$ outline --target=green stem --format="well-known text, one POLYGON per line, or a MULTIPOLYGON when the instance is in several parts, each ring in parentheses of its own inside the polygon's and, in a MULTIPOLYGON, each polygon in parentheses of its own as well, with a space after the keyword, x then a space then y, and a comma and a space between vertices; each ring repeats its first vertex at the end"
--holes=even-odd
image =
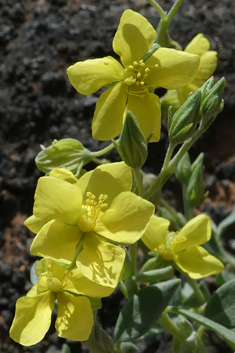
POLYGON ((150 199, 153 194, 161 188, 174 172, 175 167, 183 156, 200 136, 204 131, 202 126, 200 126, 191 137, 187 140, 186 140, 182 146, 173 158, 169 161, 171 155, 173 151, 174 146, 172 146, 170 142, 162 169, 156 180, 145 192, 143 196, 143 198, 148 199, 150 199))
POLYGON ((130 261, 131 259, 130 268, 130 275, 128 289, 129 289, 128 293, 128 297, 132 297, 134 294, 138 292, 139 288, 139 287, 138 283, 132 280, 132 277, 136 275, 136 268, 137 250, 137 242, 135 243, 130 245, 129 247, 130 261))
POLYGON ((167 19, 168 23, 170 23, 176 13, 183 2, 185 0, 176 0, 174 4, 171 9, 167 15, 167 19))
POLYGON ((128 291, 123 281, 121 279, 118 284, 120 289, 121 289, 122 292, 124 296, 128 299, 129 297, 128 291))
POLYGON ((206 303, 206 300, 202 292, 198 286, 197 282, 194 279, 190 278, 186 273, 185 276, 186 276, 188 281, 191 285, 193 288, 196 295, 198 299, 202 304, 206 303))
POLYGON ((150 4, 154 6, 160 15, 162 20, 166 20, 166 14, 165 12, 159 4, 154 0, 147 0, 150 4))
POLYGON ((99 157, 113 149, 115 147, 113 143, 112 143, 103 149, 99 151, 95 152, 91 152, 92 157, 95 158, 95 157, 99 157))
POLYGON ((157 31, 157 37, 156 41, 160 46, 164 42, 164 38, 167 31, 170 23, 176 13, 184 0, 176 0, 174 4, 169 12, 165 18, 162 18, 158 26, 157 31))
POLYGON ((138 187, 139 195, 140 196, 142 196, 144 193, 143 183, 142 181, 141 172, 140 168, 133 168, 133 170, 138 187))
POLYGON ((181 227, 183 227, 185 224, 185 222, 182 216, 181 218, 178 214, 165 200, 161 199, 160 201, 160 205, 162 206, 168 211, 181 227))
POLYGON ((167 330, 178 340, 182 343, 185 343, 185 337, 181 332, 178 326, 175 325, 175 324, 170 318, 167 313, 168 312, 163 312, 159 321, 160 325, 164 327, 167 330))

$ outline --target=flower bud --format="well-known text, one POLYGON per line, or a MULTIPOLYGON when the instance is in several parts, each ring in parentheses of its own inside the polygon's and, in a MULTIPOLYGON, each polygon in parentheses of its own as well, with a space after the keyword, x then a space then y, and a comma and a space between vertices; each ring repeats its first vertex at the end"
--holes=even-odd
POLYGON ((200 153, 194 162, 192 163, 191 168, 191 170, 192 174, 194 170, 197 166, 198 165, 202 166, 203 168, 204 154, 205 153, 200 153))
POLYGON ((188 183, 190 179, 191 175, 191 164, 189 156, 190 155, 186 152, 182 158, 181 159, 176 168, 175 173, 176 178, 182 183, 188 183))
POLYGON ((178 320, 178 325, 182 334, 187 338, 192 334, 194 330, 193 331, 193 327, 189 320, 188 320, 185 318, 181 316, 180 316, 178 320))
POLYGON ((57 140, 53 141, 52 145, 46 148, 43 148, 41 152, 37 156, 35 160, 38 169, 45 173, 49 173, 52 169, 59 168, 65 167, 75 174, 81 161, 84 164, 88 163, 91 159, 91 152, 84 148, 84 147, 80 142, 74 139, 63 139, 58 141, 57 140))
POLYGON ((217 114, 222 111, 224 105, 223 96, 225 84, 225 80, 226 79, 222 78, 211 88, 208 90, 209 85, 208 84, 203 93, 201 109, 202 121, 203 127, 204 125, 204 130, 207 130, 208 128, 214 120, 217 114))
POLYGON ((198 120, 198 115, 200 107, 201 97, 201 92, 199 88, 198 90, 189 96, 187 100, 176 112, 172 118, 170 113, 169 116, 169 120, 168 124, 169 128, 169 135, 170 141, 174 144, 178 144, 182 143, 192 135, 195 130, 197 126, 198 120))
POLYGON ((202 165, 197 165, 194 169, 190 178, 187 190, 187 194, 188 202, 191 207, 198 207, 204 200, 207 197, 208 193, 207 191, 205 194, 205 190, 203 178, 203 171, 204 169, 202 165))
POLYGON ((125 119, 119 141, 118 151, 124 162, 129 166, 133 168, 141 168, 145 162, 148 155, 147 147, 147 143, 144 135, 141 129, 137 120, 134 115, 131 111, 127 111, 125 119))

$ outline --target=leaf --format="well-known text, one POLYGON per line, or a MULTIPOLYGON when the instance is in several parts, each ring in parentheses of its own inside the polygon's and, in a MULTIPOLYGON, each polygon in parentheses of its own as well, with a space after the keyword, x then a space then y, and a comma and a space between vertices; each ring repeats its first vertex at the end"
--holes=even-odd
POLYGON ((234 348, 235 346, 235 333, 227 328, 205 317, 200 315, 181 308, 171 307, 171 312, 185 316, 187 318, 192 320, 217 333, 224 338, 227 342, 227 343, 231 344, 232 348, 234 348))
POLYGON ((70 353, 71 352, 69 346, 67 344, 63 344, 62 346, 61 353, 70 353))
POLYGON ((117 341, 122 342, 131 341, 141 336, 147 332, 154 324, 158 320, 160 316, 167 306, 169 302, 173 296, 180 283, 180 279, 175 279, 149 286, 142 289, 127 302, 124 306, 119 315, 114 333, 117 341))
POLYGON ((223 221, 221 221, 217 228, 217 233, 219 237, 221 237, 223 233, 226 229, 229 226, 233 223, 235 222, 235 204, 232 211, 223 221))
POLYGON ((211 297, 206 307, 204 315, 208 318, 224 326, 229 329, 235 328, 235 299, 234 301, 235 295, 235 280, 231 280, 220 287, 211 297))
POLYGON ((134 344, 131 342, 124 342, 121 344, 121 348, 124 353, 133 353, 139 351, 138 347, 134 344))

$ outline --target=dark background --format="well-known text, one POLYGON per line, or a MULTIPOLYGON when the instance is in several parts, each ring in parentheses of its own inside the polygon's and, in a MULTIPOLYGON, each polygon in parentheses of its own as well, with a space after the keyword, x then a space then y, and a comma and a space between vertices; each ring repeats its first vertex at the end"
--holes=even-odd
MULTIPOLYGON (((34 258, 28 253, 33 235, 28 232, 23 225, 24 219, 32 213, 33 197, 37 179, 41 174, 36 168, 34 160, 42 145, 49 146, 54 139, 71 137, 79 140, 88 148, 94 151, 104 147, 107 143, 92 140, 90 126, 99 92, 87 97, 81 96, 73 89, 66 75, 66 68, 78 61, 110 55, 115 55, 112 50, 112 40, 123 11, 128 8, 138 11, 143 15, 156 27, 159 17, 155 9, 148 4, 146 0, 37 0, 0 0, 0 193, 0 327, 1 353, 39 352, 56 353, 64 341, 58 338, 52 327, 45 340, 34 347, 22 347, 9 339, 8 333, 14 314, 15 301, 30 289, 29 270, 34 258)), ((227 82, 225 93, 225 107, 209 130, 193 147, 190 152, 193 161, 200 152, 205 152, 205 184, 210 193, 200 210, 208 212, 218 224, 229 212, 233 205, 235 190, 234 180, 235 172, 234 142, 235 138, 235 96, 233 89, 235 82, 235 1, 229 0, 185 0, 170 27, 171 36, 184 47, 198 33, 202 32, 211 42, 211 49, 218 51, 218 68, 215 73, 215 81, 224 76, 227 82)), ((156 173, 160 170, 167 144, 166 126, 163 121, 161 141, 150 145, 146 171, 156 173)), ((113 312, 113 308, 121 307, 121 294, 117 292, 105 300, 104 309, 100 314, 100 319, 104 327, 112 332, 118 312, 113 312)), ((180 211, 182 206, 179 185, 173 176, 164 189, 163 196, 180 211)), ((157 352, 170 352, 168 343, 170 336, 166 335, 141 346, 141 351, 146 353, 157 352)), ((225 348, 215 335, 210 334, 211 352, 218 352, 225 348)), ((226 245, 232 253, 235 246, 233 238, 234 231, 230 230, 225 240, 226 245)), ((170 0, 158 1, 166 11, 174 2, 170 0)), ((73 352, 85 352, 78 343, 70 343, 73 352)), ((108 156, 113 160, 117 160, 117 155, 113 152, 108 156)))

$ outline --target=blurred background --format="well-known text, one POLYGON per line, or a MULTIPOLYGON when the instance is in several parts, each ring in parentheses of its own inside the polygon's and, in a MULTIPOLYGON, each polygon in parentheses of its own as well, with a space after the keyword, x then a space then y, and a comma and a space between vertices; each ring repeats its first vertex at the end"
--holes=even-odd
MULTIPOLYGON (((8 333, 13 318, 16 300, 30 289, 29 270, 35 258, 28 253, 33 236, 24 226, 23 222, 32 212, 33 198, 37 180, 42 174, 36 167, 34 160, 41 149, 40 145, 49 146, 54 139, 71 138, 77 139, 87 148, 93 151, 103 148, 108 143, 92 140, 90 127, 96 103, 101 91, 86 97, 77 93, 71 85, 66 74, 66 68, 78 61, 110 55, 117 57, 112 49, 112 40, 117 28, 122 12, 128 8, 140 12, 156 27, 160 17, 155 9, 143 0, 0 0, 0 246, 0 353, 59 353, 65 340, 58 338, 53 326, 41 343, 32 347, 22 347, 11 340, 8 333)), ((170 26, 171 37, 180 43, 184 48, 196 34, 203 33, 211 44, 211 49, 218 51, 218 67, 215 73, 215 81, 224 76, 227 82, 225 92, 225 107, 211 127, 190 150, 190 155, 193 161, 201 151, 205 153, 205 183, 209 196, 202 206, 200 211, 209 213, 213 220, 217 223, 227 216, 233 206, 235 193, 235 94, 234 90, 235 82, 235 1, 229 0, 185 0, 170 26)), ((167 144, 167 128, 163 120, 161 139, 158 143, 151 144, 145 171, 157 174, 161 167, 167 144)), ((115 323, 118 311, 122 304, 122 296, 118 291, 105 301, 104 307, 98 316, 102 324, 110 333, 115 323)), ((173 176, 163 189, 163 197, 181 212, 182 206, 179 184, 173 176)), ((167 353, 170 336, 166 335, 142 346, 142 352, 147 353, 156 352, 167 353)), ((230 228, 225 237, 226 246, 231 252, 235 252, 234 229, 230 228)), ((69 342, 72 353, 89 352, 78 343, 69 342)), ((210 340, 213 347, 211 352, 221 352, 220 341, 213 335, 210 340)), ((167 11, 172 5, 173 0, 159 0, 160 5, 167 11)), ((117 154, 113 152, 107 157, 113 160, 118 160, 117 154)))

